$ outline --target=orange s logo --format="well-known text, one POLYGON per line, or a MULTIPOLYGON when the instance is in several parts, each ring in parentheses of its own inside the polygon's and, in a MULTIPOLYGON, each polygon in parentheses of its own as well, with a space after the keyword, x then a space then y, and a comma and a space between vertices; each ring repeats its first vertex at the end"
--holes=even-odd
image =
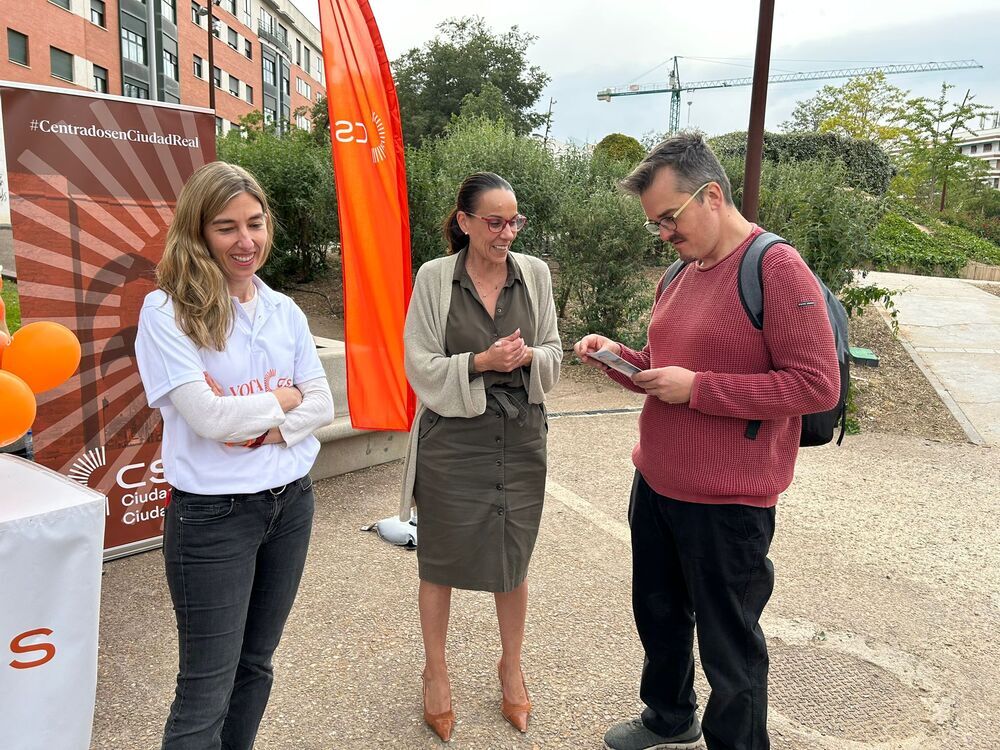
POLYGON ((10 662, 10 666, 16 669, 28 669, 44 665, 56 655, 56 649, 53 644, 46 642, 24 645, 23 641, 40 635, 51 636, 53 631, 47 628, 38 628, 15 636, 10 643, 10 651, 15 654, 26 654, 34 652, 43 652, 44 656, 28 661, 21 661, 15 660, 10 662))

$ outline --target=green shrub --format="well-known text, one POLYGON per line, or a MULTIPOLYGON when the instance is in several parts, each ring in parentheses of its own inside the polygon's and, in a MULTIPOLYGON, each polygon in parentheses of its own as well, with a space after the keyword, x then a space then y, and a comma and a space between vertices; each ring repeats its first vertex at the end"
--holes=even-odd
POLYGON ((644 216, 638 201, 609 187, 592 189, 578 186, 563 193, 556 224, 557 239, 552 243, 559 270, 556 290, 557 304, 567 316, 562 337, 567 341, 589 332, 598 332, 633 346, 642 344, 646 338, 639 322, 652 303, 652 291, 642 272, 652 238, 643 227, 644 216))
POLYGON ((1000 244, 1000 216, 993 217, 967 213, 953 210, 948 210, 940 214, 941 218, 950 224, 965 229, 982 238, 995 244, 1000 244))
POLYGON ((1000 246, 964 228, 944 222, 908 201, 892 199, 891 210, 885 217, 872 238, 872 252, 869 258, 870 266, 876 270, 904 270, 919 274, 955 276, 971 260, 993 265, 1000 265, 1000 246))
POLYGON ((8 280, 4 280, 2 290, 0 290, 0 294, 6 307, 6 322, 11 335, 20 328, 21 323, 21 319, 17 286, 15 282, 8 280))
MULTIPOLYGON (((885 195, 894 171, 888 156, 883 149, 873 142, 848 138, 829 133, 766 133, 764 135, 763 160, 771 163, 804 162, 820 160, 825 162, 840 161, 844 164, 846 184, 877 196, 885 195)), ((733 157, 745 159, 747 145, 747 132, 734 132, 710 139, 709 143, 720 159, 733 157)))
POLYGON ((879 225, 872 238, 872 246, 868 258, 874 270, 903 270, 918 274, 956 276, 967 261, 967 255, 957 247, 940 241, 933 235, 920 229, 910 220, 896 213, 888 213, 879 225))
POLYGON ((594 147, 593 154, 594 159, 599 159, 626 164, 626 172, 636 166, 646 155, 647 151, 639 141, 632 137, 619 133, 613 133, 605 137, 594 147))
MULTIPOLYGON (((856 268, 868 257, 869 238, 884 210, 883 201, 846 186, 846 169, 839 161, 764 162, 761 180, 759 220, 761 226, 783 237, 794 245, 809 265, 835 294, 852 280, 851 269, 856 268)), ((739 206, 742 197, 743 159, 728 157, 722 161, 734 189, 734 199, 739 206)))

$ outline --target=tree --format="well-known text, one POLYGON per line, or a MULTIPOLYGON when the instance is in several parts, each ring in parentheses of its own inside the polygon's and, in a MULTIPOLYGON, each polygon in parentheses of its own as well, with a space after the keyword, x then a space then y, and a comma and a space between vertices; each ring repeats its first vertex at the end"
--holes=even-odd
POLYGON ((423 140, 442 134, 455 116, 460 114, 464 103, 471 114, 500 114, 517 135, 526 134, 545 121, 545 115, 532 110, 549 78, 541 69, 528 63, 526 52, 537 37, 520 31, 516 25, 503 34, 494 34, 480 17, 451 18, 439 25, 437 36, 420 48, 413 48, 394 61, 393 68, 403 124, 404 139, 407 145, 419 145, 423 140))
POLYGON ((968 124, 989 109, 985 106, 974 103, 971 91, 967 91, 960 105, 949 102, 948 92, 953 86, 944 82, 937 98, 918 97, 907 100, 903 120, 907 128, 907 135, 901 146, 902 167, 895 186, 929 207, 936 205, 940 212, 946 208, 949 185, 966 185, 978 182, 984 170, 984 162, 961 154, 958 139, 960 133, 976 134, 968 124))
POLYGON ((317 143, 325 144, 330 142, 330 126, 328 104, 326 95, 321 95, 312 106, 310 112, 310 117, 313 127, 312 132, 317 143))
POLYGON ((619 133, 613 133, 604 137, 594 148, 594 156, 621 162, 627 162, 634 166, 646 156, 647 150, 639 141, 632 137, 619 133))
POLYGON ((784 132, 828 132, 856 139, 870 140, 881 145, 890 145, 906 135, 906 129, 902 124, 908 92, 886 83, 884 72, 874 72, 861 77, 851 79, 842 86, 825 85, 814 97, 797 103, 790 120, 782 125, 784 132))

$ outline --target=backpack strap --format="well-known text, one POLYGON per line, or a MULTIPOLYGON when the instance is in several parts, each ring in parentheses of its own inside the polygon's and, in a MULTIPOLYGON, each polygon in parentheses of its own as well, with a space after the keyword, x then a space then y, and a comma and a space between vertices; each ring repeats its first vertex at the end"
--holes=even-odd
POLYGON ((740 261, 738 290, 741 303, 752 325, 759 330, 763 330, 764 312, 764 298, 762 265, 764 256, 768 249, 776 244, 788 244, 786 240, 772 232, 763 232, 752 241, 740 261))
POLYGON ((654 300, 654 306, 663 292, 678 275, 682 272, 689 262, 678 258, 666 270, 658 283, 654 300))
MULTIPOLYGON (((775 244, 788 243, 782 237, 770 232, 763 232, 753 239, 741 259, 739 271, 738 290, 741 303, 752 325, 758 330, 762 330, 764 320, 763 259, 767 250, 775 244)), ((761 420, 748 420, 744 436, 751 440, 755 440, 761 426, 761 420)))

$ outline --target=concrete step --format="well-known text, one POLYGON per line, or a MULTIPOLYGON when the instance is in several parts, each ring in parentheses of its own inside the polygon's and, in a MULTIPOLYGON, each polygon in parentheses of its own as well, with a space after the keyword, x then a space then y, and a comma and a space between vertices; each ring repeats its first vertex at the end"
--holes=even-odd
POLYGON ((315 480, 338 475, 402 458, 405 452, 408 432, 360 430, 351 426, 347 403, 345 346, 342 341, 314 336, 320 360, 327 375, 334 401, 335 417, 332 423, 316 431, 316 437, 321 441, 321 449, 311 474, 315 480))

